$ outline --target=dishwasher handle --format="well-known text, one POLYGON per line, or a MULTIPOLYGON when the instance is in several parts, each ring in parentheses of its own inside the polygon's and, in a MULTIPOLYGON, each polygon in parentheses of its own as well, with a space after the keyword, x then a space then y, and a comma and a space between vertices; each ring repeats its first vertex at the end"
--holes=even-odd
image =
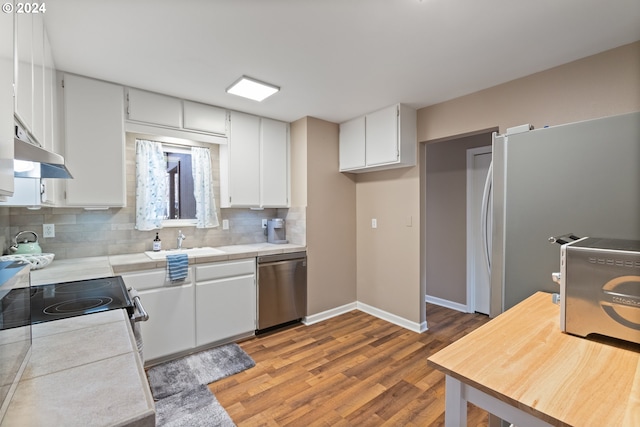
POLYGON ((258 265, 263 264, 284 261, 302 260, 306 259, 306 252, 296 252, 292 253, 288 253, 269 255, 257 256, 257 261, 258 265))

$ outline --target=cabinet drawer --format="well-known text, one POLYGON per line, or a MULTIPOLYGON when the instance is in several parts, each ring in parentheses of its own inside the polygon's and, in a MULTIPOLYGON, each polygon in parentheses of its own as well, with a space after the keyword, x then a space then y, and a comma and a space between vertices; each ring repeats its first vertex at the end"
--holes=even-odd
POLYGON ((168 279, 166 269, 157 269, 123 274, 121 275, 126 285, 133 287, 138 291, 157 288, 170 288, 192 283, 192 267, 189 267, 186 280, 173 282, 168 279))
POLYGON ((250 258, 252 259, 224 262, 209 264, 195 267, 196 271, 195 273, 196 281, 200 282, 208 280, 218 279, 228 277, 255 274, 255 258, 250 258))

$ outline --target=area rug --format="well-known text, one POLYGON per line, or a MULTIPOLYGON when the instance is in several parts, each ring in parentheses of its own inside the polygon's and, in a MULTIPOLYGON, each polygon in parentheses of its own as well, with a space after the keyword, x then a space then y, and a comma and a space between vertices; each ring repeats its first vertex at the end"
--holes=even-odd
POLYGON ((195 388, 178 393, 160 400, 156 402, 156 426, 171 427, 202 427, 206 426, 235 427, 234 423, 227 413, 210 391, 206 385, 200 385, 195 388))
POLYGON ((147 373, 152 394, 156 402, 156 426, 170 427, 195 426, 213 426, 232 427, 236 425, 208 388, 207 384, 255 366, 255 362, 237 344, 233 343, 191 355, 150 368, 147 373))
POLYGON ((235 342, 219 347, 197 353, 150 368, 147 372, 152 393, 155 399, 161 399, 192 388, 198 385, 205 385, 255 366, 255 363, 248 354, 241 349, 235 342))

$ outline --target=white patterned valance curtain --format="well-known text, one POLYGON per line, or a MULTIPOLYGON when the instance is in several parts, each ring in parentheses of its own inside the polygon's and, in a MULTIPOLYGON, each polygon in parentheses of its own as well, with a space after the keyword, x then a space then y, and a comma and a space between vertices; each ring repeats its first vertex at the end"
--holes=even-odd
POLYGON ((136 139, 136 229, 141 230, 151 230, 161 228, 164 215, 166 194, 167 190, 166 177, 166 164, 161 143, 153 141, 136 139))
POLYGON ((192 167, 192 171, 194 187, 194 193, 196 204, 196 228, 210 228, 219 226, 217 214, 212 182, 211 158, 209 149, 201 147, 191 147, 192 167))

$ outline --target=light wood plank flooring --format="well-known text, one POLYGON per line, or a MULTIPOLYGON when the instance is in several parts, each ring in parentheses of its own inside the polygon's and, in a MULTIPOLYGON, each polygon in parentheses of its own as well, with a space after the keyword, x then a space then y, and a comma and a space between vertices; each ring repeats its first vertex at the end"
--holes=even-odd
MULTIPOLYGON (((466 314, 427 303, 427 319, 430 330, 420 335, 359 311, 354 311, 311 326, 298 326, 246 340, 239 345, 257 362, 254 368, 213 383, 209 387, 237 425, 242 426, 440 426, 444 424, 445 393, 444 374, 427 365, 427 357, 488 321, 488 317, 480 314, 466 314)), ((489 422, 487 412, 469 405, 468 426, 486 426, 489 422)))

